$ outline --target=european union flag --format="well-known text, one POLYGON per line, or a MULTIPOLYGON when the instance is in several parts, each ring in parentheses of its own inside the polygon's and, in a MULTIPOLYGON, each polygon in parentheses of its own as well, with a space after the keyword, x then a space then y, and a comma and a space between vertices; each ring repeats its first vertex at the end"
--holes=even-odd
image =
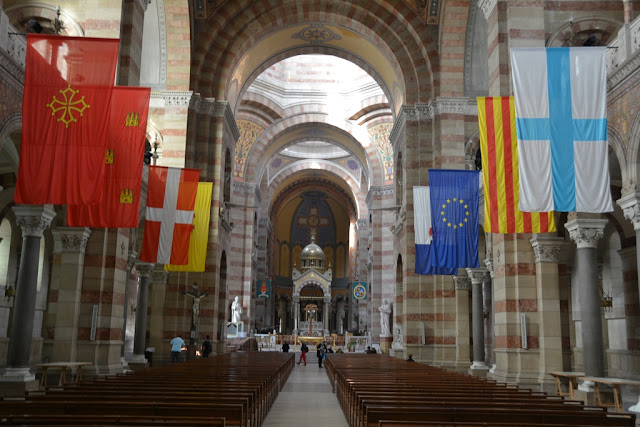
POLYGON ((478 243, 478 223, 479 171, 453 170, 429 170, 431 212, 433 235, 429 258, 429 267, 426 274, 447 274, 443 272, 459 268, 479 268, 478 243))

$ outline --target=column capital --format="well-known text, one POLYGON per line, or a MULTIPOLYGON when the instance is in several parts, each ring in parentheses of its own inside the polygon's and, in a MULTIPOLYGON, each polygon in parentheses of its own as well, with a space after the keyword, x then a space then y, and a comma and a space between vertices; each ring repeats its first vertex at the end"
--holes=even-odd
POLYGON ((150 277, 151 273, 153 270, 155 266, 156 265, 152 263, 148 263, 140 261, 136 261, 136 269, 138 270, 139 276, 140 277, 150 277))
POLYGON ((598 240, 602 238, 604 229, 609 220, 605 219, 594 219, 586 218, 582 219, 578 218, 566 223, 565 228, 569 231, 570 237, 577 245, 578 249, 585 248, 596 248, 598 240))
POLYGON ((558 263, 560 260, 560 249, 566 244, 563 238, 559 237, 537 235, 529 240, 534 250, 535 259, 535 263, 547 262, 550 263, 558 263))
POLYGON ((483 281, 485 276, 488 271, 486 268, 482 267, 478 268, 467 268, 466 271, 470 279, 472 284, 481 284, 483 281))
POLYGON ((88 228, 66 227, 59 227, 52 231, 54 239, 54 252, 59 253, 65 252, 66 253, 86 253, 86 247, 90 236, 92 232, 92 230, 88 228))
POLYGON ((131 251, 129 254, 129 256, 127 262, 127 266, 130 271, 136 263, 138 255, 139 254, 135 251, 131 251))
POLYGON ((620 198, 616 202, 620 207, 623 211, 624 216, 627 220, 631 221, 634 227, 634 230, 640 230, 640 194, 634 191, 631 191, 620 198))
POLYGON ((52 220, 56 216, 56 212, 52 209, 52 205, 16 205, 12 207, 16 217, 16 223, 21 227, 23 237, 42 237, 44 230, 50 227, 52 220))
POLYGON ((161 270, 152 270, 150 277, 151 277, 150 281, 154 284, 161 284, 166 285, 168 280, 169 275, 169 271, 161 270))
POLYGON ((453 278, 455 285, 455 290, 458 291, 458 290, 469 291, 471 288, 471 278, 467 277, 455 276, 453 278))

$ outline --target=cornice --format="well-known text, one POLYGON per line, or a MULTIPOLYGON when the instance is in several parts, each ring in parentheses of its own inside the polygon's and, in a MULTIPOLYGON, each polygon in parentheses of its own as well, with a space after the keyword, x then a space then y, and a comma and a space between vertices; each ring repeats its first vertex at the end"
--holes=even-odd
POLYGON ((194 95, 192 91, 172 91, 163 90, 159 91, 152 91, 151 98, 155 98, 157 99, 161 98, 164 102, 165 106, 170 106, 189 107, 191 99, 194 95))
MULTIPOLYGON (((630 76, 640 68, 640 50, 636 50, 633 54, 612 73, 608 76, 607 81, 607 92, 611 91, 622 82, 630 76)), ((607 69, 611 69, 610 65, 607 69)))
POLYGON ((455 98, 451 97, 438 97, 432 102, 433 114, 444 114, 448 113, 457 114, 466 114, 468 109, 470 98, 466 97, 459 97, 455 98))

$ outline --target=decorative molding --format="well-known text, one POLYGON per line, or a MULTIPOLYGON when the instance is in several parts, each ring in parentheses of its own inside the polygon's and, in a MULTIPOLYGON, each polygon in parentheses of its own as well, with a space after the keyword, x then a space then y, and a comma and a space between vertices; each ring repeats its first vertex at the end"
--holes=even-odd
POLYGON ((325 27, 320 23, 314 23, 309 26, 304 28, 297 33, 294 33, 291 37, 294 39, 298 39, 303 41, 308 42, 313 45, 321 45, 332 40, 341 40, 342 38, 340 35, 336 34, 330 29, 325 27))
POLYGON ((22 237, 36 237, 41 238, 45 229, 49 228, 53 219, 56 215, 52 205, 16 205, 12 207, 16 217, 16 223, 22 228, 22 237))
POLYGON ((148 263, 140 261, 136 261, 136 268, 138 272, 139 277, 144 277, 148 278, 151 274, 154 269, 155 265, 154 263, 148 263))
POLYGON ((172 91, 162 90, 160 91, 152 91, 151 98, 159 99, 160 97, 164 102, 164 106, 170 106, 189 107, 191 100, 194 95, 192 91, 172 91))
POLYGON ((458 291, 467 291, 471 290, 471 285, 472 281, 470 277, 453 276, 453 278, 455 285, 455 290, 458 291))
POLYGON ((459 97, 455 98, 449 97, 439 97, 431 102, 433 110, 433 114, 442 114, 446 113, 463 114, 467 112, 468 107, 470 98, 466 97, 459 97))
POLYGON ((127 260, 127 266, 129 271, 133 268, 136 262, 138 255, 139 254, 135 251, 131 251, 127 260))
POLYGON ((535 263, 541 263, 545 262, 552 263, 558 263, 560 260, 560 252, 565 243, 564 239, 560 237, 549 237, 537 236, 529 239, 534 251, 535 263))
POLYGON ((486 266, 491 278, 493 279, 494 275, 492 259, 488 258, 484 260, 485 267, 486 266))
POLYGON ((356 229, 359 231, 368 229, 368 221, 365 219, 358 219, 356 222, 356 229))
POLYGON ((385 195, 394 194, 395 190, 393 185, 388 185, 386 186, 371 186, 369 192, 375 196, 381 196, 385 195))
POLYGON ((168 281, 169 273, 168 271, 162 270, 156 270, 154 269, 151 273, 151 280, 150 278, 151 283, 155 284, 159 284, 166 285, 168 281))
POLYGON ((235 191, 246 194, 252 194, 256 191, 256 186, 253 184, 243 182, 233 181, 233 187, 234 191, 235 191))
POLYGON ((486 20, 487 19, 488 20, 491 13, 493 11, 497 4, 497 0, 478 0, 478 7, 481 8, 484 14, 486 20))
POLYGON ((481 267, 479 268, 467 268, 466 271, 470 279, 472 284, 481 284, 484 280, 484 278, 488 271, 486 268, 481 267))
POLYGON ((569 231, 570 237, 576 244, 578 249, 587 248, 596 248, 598 240, 603 237, 603 231, 606 225, 609 221, 605 219, 575 219, 565 224, 565 228, 569 231))
POLYGON ((59 253, 63 252, 70 253, 79 253, 86 254, 86 247, 90 236, 92 232, 91 229, 87 228, 60 227, 51 231, 54 237, 54 251, 59 253))

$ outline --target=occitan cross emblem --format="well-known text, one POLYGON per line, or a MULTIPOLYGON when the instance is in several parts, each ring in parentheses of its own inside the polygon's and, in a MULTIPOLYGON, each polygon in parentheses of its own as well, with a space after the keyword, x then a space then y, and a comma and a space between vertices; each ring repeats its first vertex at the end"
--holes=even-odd
POLYGON ((70 83, 67 88, 59 91, 64 96, 64 100, 58 100, 54 95, 52 102, 45 105, 51 109, 53 115, 62 110, 63 112, 62 116, 56 120, 65 123, 65 127, 68 128, 70 122, 77 122, 77 118, 72 113, 77 112, 81 117, 85 109, 90 107, 90 105, 86 104, 83 95, 80 100, 74 101, 74 96, 80 91, 72 90, 70 83))

